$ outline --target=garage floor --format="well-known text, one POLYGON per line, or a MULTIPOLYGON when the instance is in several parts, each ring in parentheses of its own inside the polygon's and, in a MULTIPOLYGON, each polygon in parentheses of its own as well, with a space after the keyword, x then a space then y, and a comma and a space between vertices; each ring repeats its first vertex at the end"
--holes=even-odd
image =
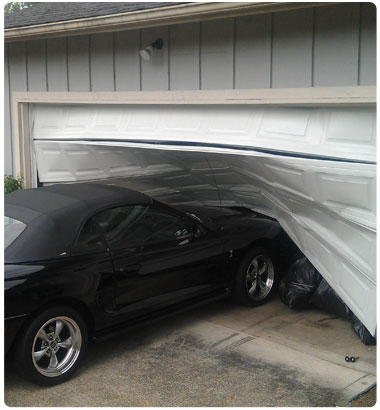
POLYGON ((352 330, 349 322, 316 310, 304 311, 291 311, 277 299, 261 307, 252 309, 237 306, 228 301, 213 304, 101 344, 92 344, 85 362, 73 380, 52 388, 37 387, 19 378, 6 363, 5 376, 5 403, 9 406, 281 406, 333 406, 338 402, 347 401, 376 382, 376 347, 364 346, 352 330), (357 363, 346 363, 343 358, 347 355, 361 356, 357 363))

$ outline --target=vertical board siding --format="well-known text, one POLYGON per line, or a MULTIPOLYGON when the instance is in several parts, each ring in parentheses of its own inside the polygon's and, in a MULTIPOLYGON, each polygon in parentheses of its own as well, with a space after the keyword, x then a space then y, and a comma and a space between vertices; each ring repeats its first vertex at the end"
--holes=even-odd
MULTIPOLYGON (((28 91, 28 85, 26 67, 26 42, 16 42, 8 45, 8 52, 9 74, 9 91, 11 96, 14 91, 28 91)), ((12 174, 13 161, 11 165, 12 157, 11 144, 9 143, 6 148, 5 154, 7 158, 6 161, 8 172, 12 174)), ((9 107, 10 116, 9 121, 11 126, 13 126, 12 122, 13 114, 12 112, 13 108, 11 99, 9 107)))
POLYGON ((358 79, 359 37, 359 3, 346 3, 343 8, 341 5, 321 7, 316 7, 315 26, 314 57, 314 86, 342 86, 357 85, 358 79))
POLYGON ((170 27, 170 40, 169 60, 170 64, 169 68, 170 76, 170 90, 195 90, 199 89, 199 45, 200 23, 187 23, 189 24, 174 25, 170 27))
POLYGON ((361 30, 360 34, 359 79, 359 85, 372 85, 376 84, 376 6, 371 3, 361 3, 361 30))
POLYGON ((235 58, 235 88, 239 89, 252 88, 270 88, 271 54, 271 14, 264 15, 248 16, 240 17, 236 19, 236 35, 235 58))
POLYGON ((113 41, 113 33, 103 33, 101 34, 91 35, 91 64, 90 68, 91 72, 91 90, 95 92, 98 91, 114 91, 114 67, 113 52, 114 48, 113 41))
POLYGON ((27 56, 28 78, 28 83, 29 91, 47 91, 46 63, 46 40, 35 40, 27 42, 27 56))
POLYGON ((278 88, 307 87, 312 87, 312 54, 313 32, 313 9, 302 9, 304 10, 274 13, 273 18, 272 63, 272 88, 278 88))
POLYGON ((150 60, 141 59, 141 75, 142 91, 168 90, 169 77, 168 56, 168 27, 153 27, 155 28, 141 29, 141 48, 144 48, 148 46, 157 39, 160 38, 163 40, 163 48, 160 50, 153 50, 150 60))
POLYGON ((139 45, 139 30, 131 30, 133 31, 115 32, 115 75, 116 91, 136 91, 140 90, 140 78, 139 45))
POLYGON ((234 52, 233 47, 234 19, 225 19, 221 20, 201 22, 201 89, 233 89, 233 62, 234 52))
POLYGON ((12 174, 12 145, 11 122, 10 104, 9 83, 8 57, 8 45, 5 45, 4 52, 4 171, 6 175, 12 174))
POLYGON ((176 25, 128 31, 23 42, 9 43, 10 91, 106 91, 228 89, 337 86, 376 85, 376 7, 370 3, 346 3, 272 14, 267 14, 176 25), (139 55, 139 49, 147 46, 158 38, 162 38, 164 43, 163 50, 153 51, 151 61, 142 60, 139 55))
POLYGON ((48 91, 59 92, 63 92, 68 91, 68 87, 67 80, 68 76, 67 71, 67 38, 56 38, 52 39, 47 39, 47 69, 48 91))
POLYGON ((89 38, 86 34, 85 36, 68 37, 68 71, 69 91, 90 91, 90 80, 89 57, 89 38))
POLYGON ((372 85, 376 85, 376 7, 370 3, 347 3, 273 14, 273 28, 271 14, 237 17, 235 27, 233 18, 218 20, 161 27, 112 33, 80 36, 13 43, 9 44, 10 92, 17 90, 44 91, 79 91, 178 90, 250 88, 372 85), (164 42, 163 49, 152 53, 151 61, 140 60, 139 50, 161 37, 164 42))
POLYGON ((10 86, 10 91, 28 91, 27 83, 26 62, 26 46, 25 42, 18 42, 9 44, 9 64, 10 86))

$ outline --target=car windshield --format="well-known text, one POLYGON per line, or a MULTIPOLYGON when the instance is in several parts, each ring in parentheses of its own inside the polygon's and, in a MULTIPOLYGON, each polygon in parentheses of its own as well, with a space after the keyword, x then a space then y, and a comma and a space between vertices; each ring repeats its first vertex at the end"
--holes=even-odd
POLYGON ((5 216, 4 219, 4 250, 6 250, 16 239, 23 232, 26 227, 26 225, 22 222, 18 220, 5 216))

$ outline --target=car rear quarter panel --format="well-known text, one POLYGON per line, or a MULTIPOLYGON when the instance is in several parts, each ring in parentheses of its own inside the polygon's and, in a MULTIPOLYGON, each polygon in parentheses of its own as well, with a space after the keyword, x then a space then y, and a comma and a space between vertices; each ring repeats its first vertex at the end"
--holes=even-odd
POLYGON ((5 272, 5 318, 25 314, 32 314, 45 305, 53 303, 59 304, 61 300, 72 299, 85 304, 93 317, 95 327, 100 328, 108 324, 116 315, 113 305, 113 266, 108 254, 103 253, 94 255, 61 258, 37 263, 29 263, 6 265, 5 272))

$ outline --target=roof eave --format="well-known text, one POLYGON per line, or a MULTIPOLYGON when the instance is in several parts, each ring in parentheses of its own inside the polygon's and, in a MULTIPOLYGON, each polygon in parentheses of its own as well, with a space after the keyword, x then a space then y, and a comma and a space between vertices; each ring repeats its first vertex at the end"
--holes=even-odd
POLYGON ((172 6, 110 15, 65 21, 29 26, 5 29, 4 34, 5 42, 10 42, 55 37, 71 36, 104 32, 109 32, 184 23, 239 16, 250 14, 257 14, 313 7, 324 5, 333 4, 335 3, 284 2, 232 3, 205 2, 201 3, 190 3, 172 6))

